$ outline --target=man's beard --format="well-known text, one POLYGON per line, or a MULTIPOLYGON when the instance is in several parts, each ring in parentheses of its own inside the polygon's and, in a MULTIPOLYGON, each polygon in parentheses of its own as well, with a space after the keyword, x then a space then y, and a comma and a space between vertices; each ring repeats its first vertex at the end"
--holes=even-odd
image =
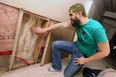
POLYGON ((76 18, 75 19, 71 19, 71 21, 72 25, 76 25, 80 24, 80 20, 76 18))

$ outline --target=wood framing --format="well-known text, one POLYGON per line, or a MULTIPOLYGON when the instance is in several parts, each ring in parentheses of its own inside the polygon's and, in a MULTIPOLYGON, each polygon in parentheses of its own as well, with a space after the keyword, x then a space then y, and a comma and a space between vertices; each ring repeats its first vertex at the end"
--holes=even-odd
MULTIPOLYGON (((51 62, 51 55, 52 57, 51 52, 51 47, 52 41, 53 39, 51 34, 53 33, 51 32, 49 32, 46 42, 44 52, 43 50, 43 54, 40 65, 43 65, 47 63, 51 62)), ((50 23, 50 27, 51 26, 55 23, 51 21, 50 23)))
MULTIPOLYGON (((71 29, 67 29, 54 31, 41 34, 36 34, 31 32, 30 29, 32 27, 37 27, 46 28, 50 26, 52 26, 56 23, 58 23, 58 21, 53 20, 49 18, 43 16, 37 15, 31 12, 27 11, 23 9, 16 8, 18 11, 19 9, 19 16, 17 20, 17 26, 15 30, 16 30, 14 39, 14 44, 12 50, 13 51, 9 54, 11 55, 10 59, 9 63, 10 61, 9 67, 8 65, 9 70, 15 69, 18 68, 40 62, 41 65, 43 65, 47 63, 51 62, 51 46, 52 42, 56 40, 60 40, 73 41, 73 36, 74 38, 75 31, 71 29)), ((68 55, 65 53, 64 52, 63 57, 65 57, 68 55)))
POLYGON ((15 39, 14 43, 13 52, 11 58, 9 69, 10 71, 11 69, 14 61, 16 50, 18 41, 19 35, 20 30, 22 21, 24 11, 20 9, 18 22, 17 26, 15 39))
MULTIPOLYGON (((43 40, 45 36, 45 34, 39 34, 39 36, 35 47, 33 55, 33 58, 35 62, 36 64, 38 60, 38 56, 42 46, 42 42, 45 40, 43 40)), ((41 27, 41 28, 45 28, 49 26, 50 22, 50 20, 46 20, 48 21, 44 21, 44 22, 41 27)))
POLYGON ((11 59, 10 54, 11 56, 14 50, 14 46, 17 45, 13 43, 15 43, 15 38, 17 34, 16 28, 19 26, 16 24, 20 24, 18 23, 18 19, 20 19, 21 14, 19 9, 12 7, 11 7, 8 5, 7 5, 0 3, 0 58, 2 58, 3 62, 0 63, 3 64, 2 69, 0 67, 0 73, 3 69, 3 71, 7 69, 7 72, 10 66, 9 65, 9 61, 11 64, 10 60, 11 62, 13 60, 13 56, 12 59, 11 61, 11 59), (5 69, 3 68, 6 67, 5 69))
POLYGON ((20 30, 19 35, 18 34, 19 38, 17 44, 14 62, 12 69, 13 67, 13 69, 26 66, 34 63, 37 63, 39 52, 41 49, 43 40, 45 36, 45 34, 38 34, 38 35, 34 33, 31 32, 30 29, 32 26, 41 27, 41 28, 45 28, 49 26, 49 20, 50 19, 41 17, 31 14, 33 13, 29 13, 24 11, 23 18, 22 17, 22 22, 20 30))

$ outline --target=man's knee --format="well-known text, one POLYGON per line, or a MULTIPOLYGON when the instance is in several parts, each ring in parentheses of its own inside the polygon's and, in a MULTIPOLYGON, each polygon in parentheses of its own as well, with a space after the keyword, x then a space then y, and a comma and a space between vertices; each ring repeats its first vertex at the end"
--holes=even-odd
POLYGON ((71 77, 73 76, 69 73, 71 72, 64 72, 64 77, 71 77))
POLYGON ((52 47, 56 47, 60 45, 61 41, 55 41, 52 43, 52 47))
POLYGON ((81 69, 83 65, 76 65, 76 67, 72 67, 67 69, 67 67, 64 71, 64 77, 72 77, 81 70, 81 69))

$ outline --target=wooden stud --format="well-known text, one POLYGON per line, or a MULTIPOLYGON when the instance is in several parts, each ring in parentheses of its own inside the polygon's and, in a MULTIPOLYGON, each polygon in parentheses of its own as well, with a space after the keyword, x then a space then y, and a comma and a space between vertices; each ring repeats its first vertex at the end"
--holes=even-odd
MULTIPOLYGON (((52 38, 52 34, 51 36, 52 32, 49 32, 46 42, 45 47, 43 53, 43 54, 40 65, 44 65, 46 63, 51 62, 51 48, 52 38)), ((51 26, 54 24, 51 20, 50 25, 51 26)))
POLYGON ((9 69, 10 71, 12 68, 12 67, 14 60, 17 47, 18 40, 21 26, 23 16, 23 12, 24 13, 22 9, 20 9, 18 22, 17 26, 15 39, 14 44, 12 56, 11 56, 9 69))
MULTIPOLYGON (((35 47, 33 55, 33 60, 34 58, 35 63, 37 63, 39 52, 41 50, 42 42, 44 38, 44 34, 39 34, 39 36, 35 47)), ((47 20, 48 21, 45 20, 41 27, 41 28, 45 28, 49 26, 49 22, 51 21, 47 20)))

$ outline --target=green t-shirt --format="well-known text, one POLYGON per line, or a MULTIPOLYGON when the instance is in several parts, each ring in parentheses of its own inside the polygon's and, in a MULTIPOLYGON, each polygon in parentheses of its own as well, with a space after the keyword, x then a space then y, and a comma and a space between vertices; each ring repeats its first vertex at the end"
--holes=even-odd
POLYGON ((98 48, 97 44, 102 42, 106 42, 108 39, 107 38, 107 34, 106 36, 105 30, 101 24, 97 21, 92 19, 90 19, 89 22, 88 21, 85 25, 79 26, 81 25, 74 25, 72 26, 76 28, 76 31, 78 38, 77 42, 76 42, 78 50, 84 54, 88 56, 87 57, 91 56, 96 53, 96 52, 98 48))

